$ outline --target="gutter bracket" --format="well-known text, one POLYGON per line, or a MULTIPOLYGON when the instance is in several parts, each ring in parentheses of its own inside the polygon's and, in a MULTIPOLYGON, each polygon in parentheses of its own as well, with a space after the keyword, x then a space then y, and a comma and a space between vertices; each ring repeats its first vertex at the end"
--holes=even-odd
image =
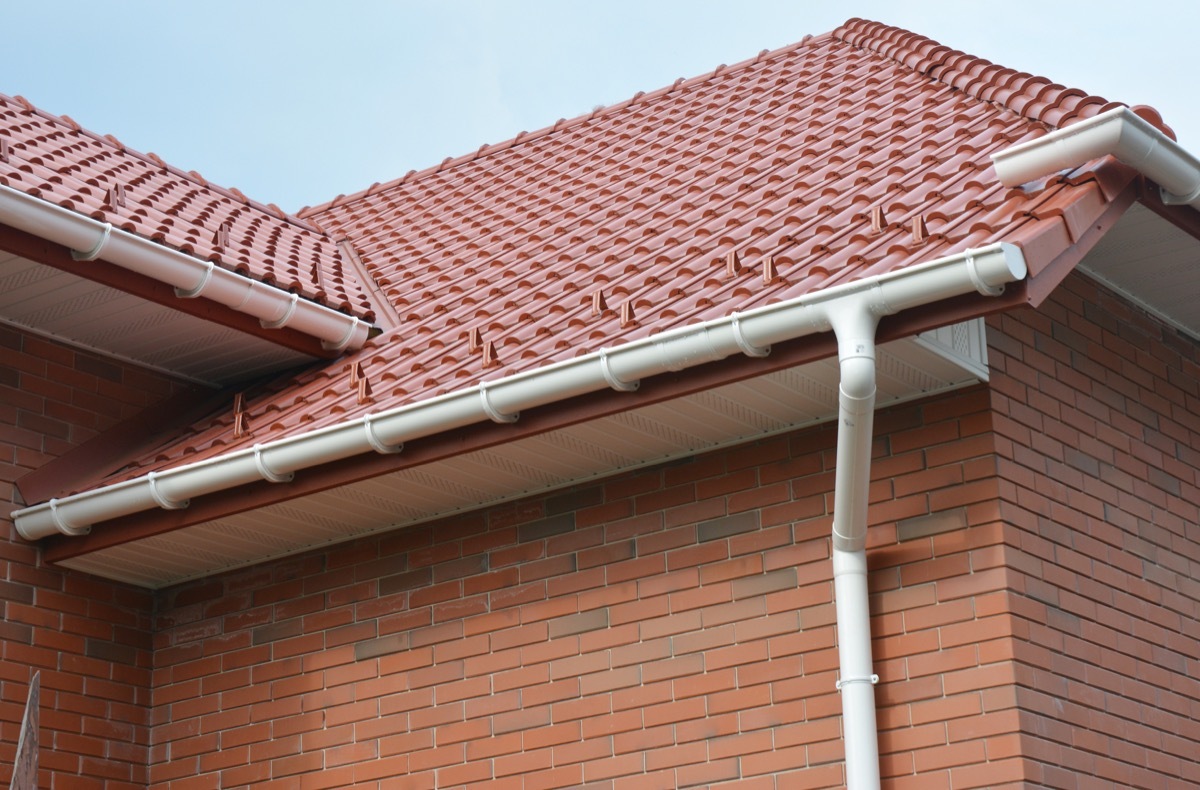
POLYGON ((335 351, 341 351, 349 345, 362 321, 355 317, 349 325, 344 337, 336 343, 328 341, 322 341, 322 347, 328 350, 335 351))
POLYGON ((280 318, 270 321, 264 319, 260 320, 260 324, 263 328, 272 329, 277 329, 286 326, 294 314, 299 300, 299 295, 293 292, 290 296, 289 303, 283 314, 280 318))
POLYGON ((83 252, 76 250, 71 250, 71 256, 74 261, 91 261, 95 260, 99 257, 102 250, 108 241, 111 235, 113 227, 111 223, 104 223, 102 232, 100 237, 91 249, 87 252, 83 252))
POLYGON ((971 282, 980 294, 988 296, 998 296, 1004 293, 1005 288, 1003 285, 995 286, 988 285, 979 274, 978 269, 978 264, 973 252, 969 249, 966 254, 965 263, 966 271, 971 282))
POLYGON ((368 443, 375 452, 382 454, 392 454, 401 452, 405 444, 390 445, 383 442, 378 436, 375 431, 374 419, 379 415, 367 415, 363 417, 363 423, 366 439, 368 443))
POLYGON ((187 508, 190 504, 190 500, 173 500, 165 496, 158 488, 158 472, 152 471, 147 476, 149 493, 156 503, 162 508, 168 510, 178 510, 187 508))
POLYGON ((770 354, 771 350, 770 346, 759 347, 749 342, 744 333, 744 329, 740 321, 741 315, 735 312, 731 316, 731 330, 734 341, 743 354, 749 357, 760 358, 766 357, 770 354))
POLYGON ((58 507, 59 501, 55 498, 51 498, 48 503, 51 514, 52 520, 62 533, 71 536, 80 536, 89 534, 91 531, 91 525, 77 526, 69 523, 60 513, 58 507))
POLYGON ((262 478, 273 483, 280 483, 289 482, 294 479, 294 473, 280 473, 270 469, 262 455, 262 446, 258 444, 253 445, 253 454, 255 466, 262 478))
POLYGON ((178 298, 195 298, 201 295, 211 281, 215 264, 211 261, 207 261, 204 273, 197 285, 190 289, 175 288, 175 293, 178 298))
POLYGON ((1200 199, 1200 184, 1198 184, 1196 189, 1188 195, 1184 196, 1171 192, 1164 188, 1160 187, 1160 197, 1164 205, 1195 205, 1200 199))
POLYGON ((499 424, 512 423, 516 422, 519 417, 519 413, 513 414, 508 414, 498 411, 491 402, 486 383, 481 383, 479 386, 480 399, 484 413, 494 422, 499 424))
POLYGON ((637 390, 640 385, 640 381, 633 381, 627 382, 620 379, 612 372, 607 349, 601 349, 600 354, 599 363, 602 375, 607 384, 615 391, 629 392, 637 390))

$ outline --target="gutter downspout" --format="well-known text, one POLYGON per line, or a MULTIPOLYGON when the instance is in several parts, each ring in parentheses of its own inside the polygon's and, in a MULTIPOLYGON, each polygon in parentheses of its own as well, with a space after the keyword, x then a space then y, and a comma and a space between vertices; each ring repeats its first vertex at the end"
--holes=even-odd
POLYGON ((1057 172, 1074 169, 1094 159, 1110 155, 1130 166, 1161 187, 1163 203, 1170 205, 1186 204, 1200 209, 1200 161, 1167 135, 1125 107, 1119 107, 992 155, 993 163, 1000 181, 1005 187, 1015 187, 1057 172))
POLYGON ((874 686, 879 678, 873 671, 866 548, 868 497, 876 389, 875 330, 885 305, 867 304, 837 316, 832 325, 838 340, 840 370, 839 405, 832 539, 832 558, 839 659, 839 678, 836 685, 842 698, 844 748, 847 790, 879 790, 880 775, 874 686))
POLYGON ((0 185, 0 223, 70 248, 75 261, 90 261, 102 257, 108 262, 174 287, 179 298, 203 297, 258 319, 264 328, 290 328, 320 340, 326 349, 337 351, 357 350, 364 344, 372 327, 369 323, 220 267, 213 262, 199 259, 9 187, 0 185))

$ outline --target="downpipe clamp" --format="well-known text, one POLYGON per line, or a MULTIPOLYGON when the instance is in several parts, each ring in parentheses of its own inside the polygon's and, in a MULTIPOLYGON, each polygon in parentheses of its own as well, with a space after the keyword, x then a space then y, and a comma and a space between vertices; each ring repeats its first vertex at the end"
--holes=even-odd
POLYGON ((866 683, 873 686, 878 684, 879 678, 878 674, 872 674, 868 676, 850 677, 837 680, 834 687, 840 692, 846 685, 857 683, 866 683))

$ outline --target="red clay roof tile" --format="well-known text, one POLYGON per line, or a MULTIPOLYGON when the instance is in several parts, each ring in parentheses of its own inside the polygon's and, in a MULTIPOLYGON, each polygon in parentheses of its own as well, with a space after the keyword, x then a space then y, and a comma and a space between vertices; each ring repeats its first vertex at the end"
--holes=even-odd
MULTIPOLYGON (((912 33, 853 19, 838 30, 543 129, 301 212, 302 216, 349 240, 400 316, 400 326, 370 341, 350 359, 369 377, 369 396, 346 384, 345 362, 334 363, 246 395, 247 437, 236 438, 233 410, 195 426, 186 436, 131 466, 107 482, 391 408, 684 325, 771 303, 997 241, 1023 242, 1035 272, 1064 250, 1071 237, 1132 175, 1092 166, 1031 193, 1001 187, 991 169, 989 154, 1044 133, 1046 127, 1097 114, 1106 102, 960 53, 912 33)), ((287 250, 294 267, 269 270, 290 280, 325 252, 285 235, 296 223, 279 224, 263 211, 235 213, 193 179, 174 178, 132 186, 141 202, 164 205, 184 229, 157 219, 153 228, 183 242, 187 227, 231 222, 246 266, 259 265, 268 244, 287 250)), ((190 241, 211 246, 211 236, 190 241)))
POLYGON ((133 152, 112 136, 101 136, 82 129, 71 118, 54 116, 37 109, 21 97, 0 97, 0 183, 193 255, 218 262, 229 269, 297 293, 306 299, 373 321, 372 309, 357 279, 345 273, 335 242, 313 224, 287 215, 276 207, 253 202, 236 190, 214 186, 195 173, 185 173, 164 163, 157 155, 133 152))

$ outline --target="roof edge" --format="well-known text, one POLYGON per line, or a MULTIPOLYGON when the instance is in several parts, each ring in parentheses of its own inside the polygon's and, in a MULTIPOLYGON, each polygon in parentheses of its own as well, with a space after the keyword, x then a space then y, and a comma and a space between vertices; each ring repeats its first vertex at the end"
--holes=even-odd
POLYGON ((87 491, 15 511, 12 515, 19 534, 31 541, 57 534, 86 535, 94 524, 158 508, 174 511, 188 506, 190 499, 265 480, 274 483, 290 482, 295 472, 372 452, 386 454, 400 451, 405 442, 484 422, 505 423, 516 421, 520 411, 558 403, 607 388, 627 392, 636 389, 641 379, 718 361, 734 355, 765 356, 771 345, 830 330, 831 315, 852 302, 881 316, 970 294, 999 295, 1006 284, 1023 280, 1028 272, 1021 250, 1010 244, 998 243, 974 250, 968 250, 908 268, 833 287, 768 306, 663 333, 390 410, 87 491))
POLYGON ((0 184, 0 223, 68 248, 74 261, 86 262, 100 259, 172 287, 177 297, 187 299, 201 297, 257 319, 264 329, 291 329, 320 340, 323 348, 332 352, 358 349, 365 343, 373 326, 357 316, 349 315, 221 267, 209 260, 203 260, 17 190, 0 184))

